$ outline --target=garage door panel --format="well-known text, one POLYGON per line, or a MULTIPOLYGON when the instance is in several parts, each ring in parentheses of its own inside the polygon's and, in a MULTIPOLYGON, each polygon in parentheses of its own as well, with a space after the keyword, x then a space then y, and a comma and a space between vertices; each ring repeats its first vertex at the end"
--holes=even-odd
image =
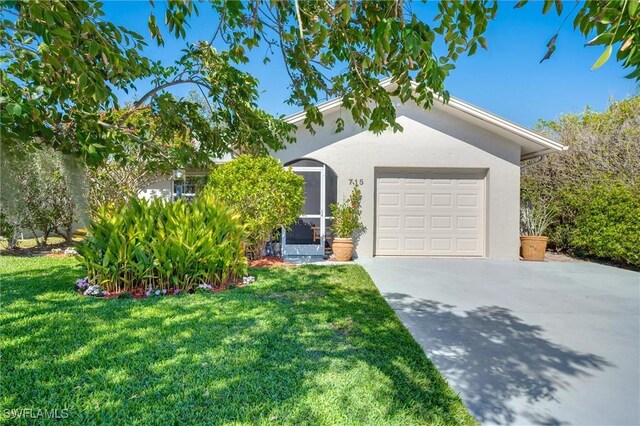
POLYGON ((393 237, 395 238, 382 238, 384 237, 378 238, 378 240, 379 250, 398 250, 400 249, 399 242, 399 238, 393 237))
POLYGON ((475 238, 456 238, 456 251, 461 252, 475 252, 478 248, 478 240, 475 238))
POLYGON ((426 230, 426 217, 423 215, 406 215, 404 218, 404 228, 407 230, 411 229, 414 230, 418 230, 422 231, 426 230))
POLYGON ((476 179, 460 179, 458 180, 457 181, 457 187, 462 188, 474 187, 478 187, 482 184, 482 180, 476 179))
POLYGON ((453 182, 451 179, 437 179, 437 178, 431 180, 431 185, 435 187, 447 186, 451 186, 453 182))
POLYGON ((445 173, 396 171, 380 173, 377 180, 376 213, 376 255, 417 256, 482 256, 484 252, 484 213, 485 209, 484 174, 457 172, 445 173))
POLYGON ((398 230, 399 228, 400 220, 399 216, 395 215, 379 215, 378 219, 378 223, 379 229, 384 230, 398 230))
POLYGON ((379 194, 379 205, 382 207, 398 207, 400 204, 400 197, 398 194, 386 193, 381 193, 383 194, 379 194))
POLYGON ((453 221, 451 216, 431 216, 431 230, 443 230, 450 231, 452 228, 452 221, 453 221))
POLYGON ((431 207, 444 207, 448 208, 452 207, 452 198, 453 200, 452 194, 444 193, 437 193, 435 194, 431 194, 431 207))
POLYGON ((405 244, 404 249, 410 251, 417 251, 421 252, 425 250, 426 243, 425 238, 421 238, 409 237, 404 240, 405 244))
POLYGON ((480 230, 477 216, 457 216, 456 221, 456 228, 460 231, 478 231, 480 230))
POLYGON ((459 207, 470 208, 468 207, 478 208, 480 205, 480 194, 475 194, 463 193, 461 194, 457 194, 456 202, 456 206, 459 207))
POLYGON ((407 207, 426 207, 426 194, 422 193, 406 193, 404 199, 404 205, 407 207))
POLYGON ((451 250, 451 238, 430 238, 430 249, 433 254, 437 254, 438 252, 442 253, 446 253, 448 254, 451 250))
POLYGON ((404 181, 405 185, 414 187, 418 186, 422 187, 427 186, 428 183, 421 174, 408 174, 404 179, 404 181))
POLYGON ((378 183, 379 187, 384 187, 385 185, 394 184, 399 184, 400 182, 400 178, 391 174, 386 174, 386 177, 382 177, 378 178, 378 183))

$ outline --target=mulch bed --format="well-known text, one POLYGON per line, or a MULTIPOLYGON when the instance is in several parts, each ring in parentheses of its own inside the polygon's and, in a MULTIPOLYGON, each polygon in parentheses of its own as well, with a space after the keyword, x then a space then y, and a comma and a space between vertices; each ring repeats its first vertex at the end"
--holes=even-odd
MULTIPOLYGON (((140 299, 158 297, 165 297, 178 296, 172 292, 174 291, 170 289, 167 294, 160 296, 146 296, 146 289, 138 288, 130 291, 126 291, 112 292, 101 298, 110 299, 118 298, 124 294, 130 294, 132 299, 140 299)), ((238 282, 237 284, 232 284, 225 286, 221 286, 215 287, 209 291, 215 293, 224 291, 228 290, 233 287, 240 288, 246 285, 238 282)), ((185 293, 190 294, 194 292, 191 290, 187 291, 181 291, 178 295, 185 293)))
POLYGON ((37 256, 56 257, 65 257, 64 253, 51 253, 51 249, 59 249, 63 251, 68 248, 76 248, 79 243, 77 242, 70 243, 64 242, 59 242, 61 243, 49 244, 45 246, 37 246, 25 248, 8 249, 4 247, 0 252, 0 256, 31 257, 37 256))
POLYGON ((295 267, 298 265, 288 263, 281 257, 264 257, 264 258, 253 260, 249 262, 249 266, 253 268, 268 267, 295 267))
POLYGON ((106 296, 103 297, 106 298, 117 298, 121 295, 127 293, 131 294, 133 299, 141 299, 146 298, 145 290, 143 289, 137 289, 127 292, 114 292, 110 293, 106 296))

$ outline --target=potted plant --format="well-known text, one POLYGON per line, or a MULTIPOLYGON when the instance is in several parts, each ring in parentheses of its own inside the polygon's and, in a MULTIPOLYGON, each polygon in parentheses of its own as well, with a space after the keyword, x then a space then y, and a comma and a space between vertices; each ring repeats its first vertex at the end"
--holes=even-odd
POLYGON ((340 203, 329 205, 334 218, 333 224, 331 228, 334 236, 332 244, 332 250, 337 261, 347 261, 351 260, 354 250, 354 246, 353 237, 356 232, 365 230, 364 225, 360 222, 361 210, 361 203, 362 195, 359 186, 356 184, 348 199, 340 203))
POLYGON ((530 200, 521 205, 520 217, 521 237, 521 252, 524 261, 543 261, 545 255, 548 239, 544 234, 552 222, 554 215, 541 201, 538 205, 534 207, 530 200))

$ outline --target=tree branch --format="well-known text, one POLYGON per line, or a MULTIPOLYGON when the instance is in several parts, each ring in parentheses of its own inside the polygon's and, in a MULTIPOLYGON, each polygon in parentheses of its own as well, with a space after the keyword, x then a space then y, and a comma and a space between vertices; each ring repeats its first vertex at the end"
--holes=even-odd
MULTIPOLYGON (((153 144, 140 138, 133 134, 130 129, 124 128, 119 125, 115 125, 99 120, 96 122, 101 126, 108 129, 120 131, 124 133, 132 139, 141 145, 149 147, 154 148, 153 144)), ((170 158, 162 150, 158 149, 157 151, 160 156, 166 160, 170 162, 170 158)))
POLYGON ((160 85, 150 90, 137 101, 133 105, 131 109, 125 113, 118 123, 118 126, 122 125, 126 120, 128 118, 136 111, 149 99, 156 95, 159 91, 163 90, 172 86, 183 84, 194 84, 200 87, 210 88, 207 85, 200 81, 192 79, 178 79, 160 85))

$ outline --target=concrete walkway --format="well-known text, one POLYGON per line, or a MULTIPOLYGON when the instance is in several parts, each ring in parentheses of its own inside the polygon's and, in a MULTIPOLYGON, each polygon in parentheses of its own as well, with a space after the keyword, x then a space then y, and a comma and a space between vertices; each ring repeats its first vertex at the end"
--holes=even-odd
POLYGON ((385 298, 478 420, 484 424, 607 425, 640 425, 640 273, 589 263, 570 263, 435 259, 375 258, 358 260, 369 273, 385 298))

